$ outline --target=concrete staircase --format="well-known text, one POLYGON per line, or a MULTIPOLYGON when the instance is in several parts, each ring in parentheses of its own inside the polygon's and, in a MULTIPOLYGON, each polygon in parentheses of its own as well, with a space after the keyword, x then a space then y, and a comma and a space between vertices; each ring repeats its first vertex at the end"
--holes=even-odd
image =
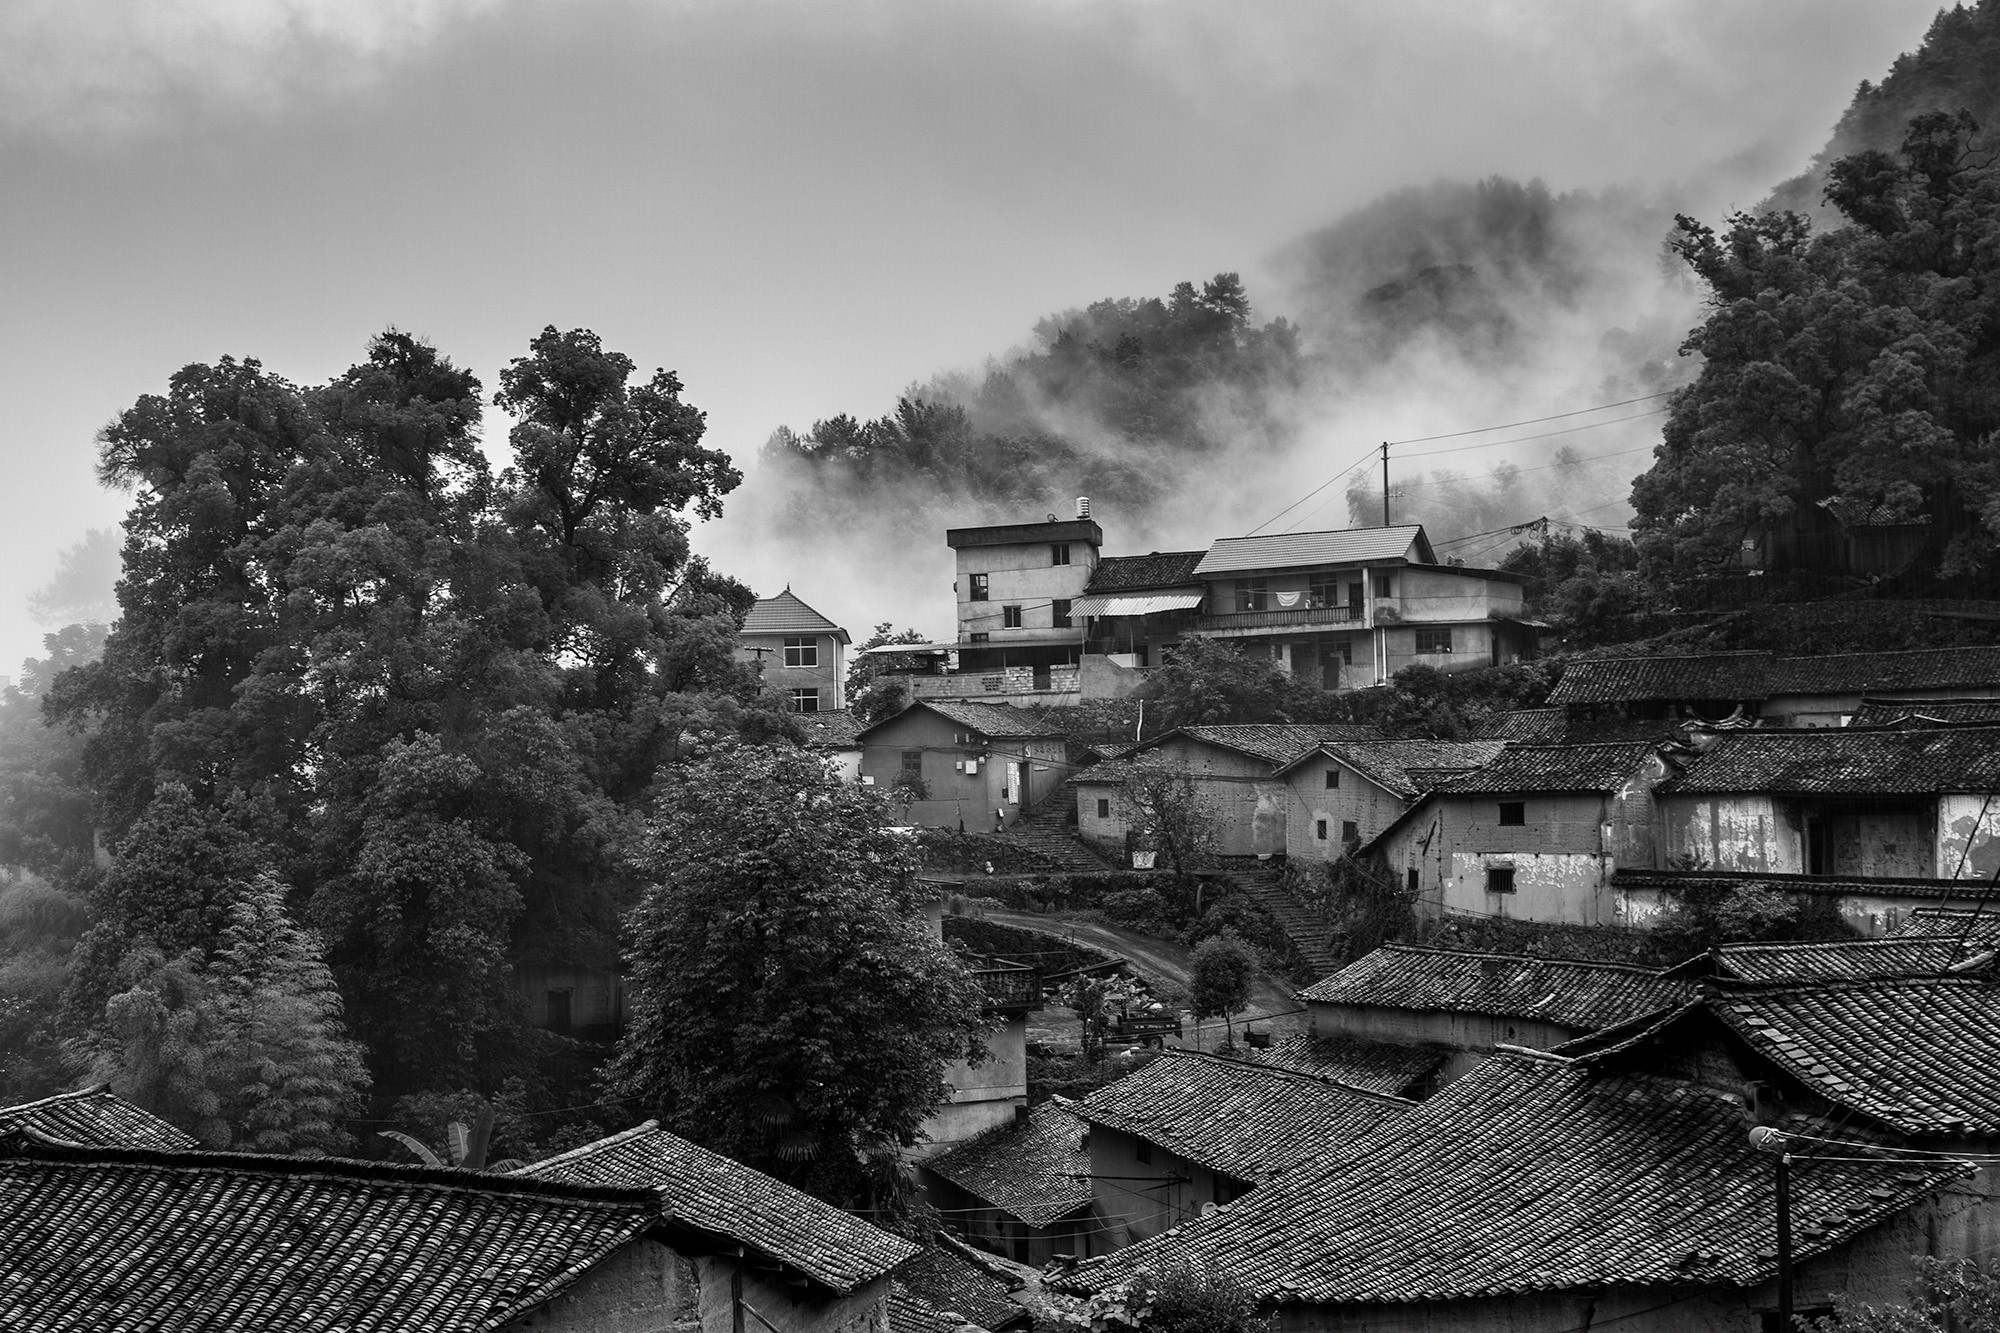
MULTIPOLYGON (((1059 795, 1046 800, 1031 809, 996 837, 1029 849, 1059 865, 1068 873, 1096 873, 1120 868, 1115 862, 1069 831, 1064 824, 1065 802, 1059 795)), ((1066 803, 1073 809, 1073 801, 1066 803)))
POLYGON ((1329 927, 1321 915, 1294 899, 1281 885, 1276 871, 1265 869, 1231 869, 1230 878, 1243 892, 1276 919, 1318 977, 1330 975, 1343 965, 1331 941, 1329 927))

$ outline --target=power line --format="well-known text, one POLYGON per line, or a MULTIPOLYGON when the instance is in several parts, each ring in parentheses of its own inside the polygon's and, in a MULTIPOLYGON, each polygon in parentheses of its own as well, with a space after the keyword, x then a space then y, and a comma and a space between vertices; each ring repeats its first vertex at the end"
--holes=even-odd
POLYGON ((1670 396, 1676 389, 1659 393, 1521 421, 1430 436, 1388 441, 1391 446, 1456 438, 1543 423, 1658 399, 1670 396))
POLYGON ((1347 467, 1308 493, 1249 530, 1244 536, 1251 536, 1307 501, 1372 459, 1374 450, 1370 450, 1347 467))
POLYGON ((1522 437, 1518 437, 1401 455, 1402 458, 1421 458, 1466 451, 1528 442, 1596 429, 1610 425, 1633 421, 1664 414, 1668 409, 1663 408, 1569 428, 1522 437))

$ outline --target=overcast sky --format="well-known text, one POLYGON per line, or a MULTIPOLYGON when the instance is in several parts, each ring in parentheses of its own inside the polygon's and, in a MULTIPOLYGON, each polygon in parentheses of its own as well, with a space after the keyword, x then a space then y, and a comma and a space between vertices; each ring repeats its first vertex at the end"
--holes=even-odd
MULTIPOLYGON (((679 370, 716 443, 747 463, 773 427, 843 411, 880 414, 908 382, 1018 346, 1039 316, 1103 296, 1161 294, 1175 281, 1235 268, 1251 280, 1277 245, 1397 185, 1499 172, 1564 188, 1678 180, 1719 158, 1754 150, 1789 175, 1820 145, 1855 87, 1920 40, 1936 0, 1287 3, 615 3, 610 0, 7 0, 0 12, 0 674, 40 647, 24 601, 87 528, 116 522, 128 500, 93 483, 94 432, 188 361, 248 355, 300 383, 338 374, 385 325, 420 332, 487 381, 542 325, 589 326, 640 363, 679 370)), ((905 613, 847 589, 824 599, 855 628, 905 613)))

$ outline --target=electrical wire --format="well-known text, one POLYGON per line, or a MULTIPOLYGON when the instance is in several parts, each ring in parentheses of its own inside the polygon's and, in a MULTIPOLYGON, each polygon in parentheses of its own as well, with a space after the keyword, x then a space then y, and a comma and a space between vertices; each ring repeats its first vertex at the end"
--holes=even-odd
POLYGON ((1406 459, 1431 457, 1460 452, 1529 442, 1597 429, 1608 426, 1665 414, 1669 409, 1661 408, 1604 421, 1521 437, 1465 445, 1394 456, 1406 459))
POLYGON ((1658 399, 1669 396, 1678 390, 1670 390, 1657 393, 1538 418, 1438 435, 1388 441, 1391 446, 1456 438, 1543 423, 1658 399))
POLYGON ((1254 536, 1262 529, 1320 493, 1359 467, 1373 460, 1374 452, 1370 450, 1347 467, 1308 493, 1249 530, 1244 536, 1254 536))

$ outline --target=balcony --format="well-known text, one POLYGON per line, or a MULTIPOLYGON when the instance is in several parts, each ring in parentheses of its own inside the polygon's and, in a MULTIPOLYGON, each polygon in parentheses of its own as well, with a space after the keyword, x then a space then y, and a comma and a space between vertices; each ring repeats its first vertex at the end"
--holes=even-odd
POLYGON ((1079 688, 1079 666, 1061 665, 1046 668, 1008 667, 990 670, 941 674, 898 674, 895 679, 908 685, 914 698, 981 699, 1057 694, 1075 694, 1079 688))
POLYGON ((981 985, 986 997, 985 1008, 990 1012, 1025 1011, 1039 1007, 1041 1000, 1041 985, 1039 973, 1036 969, 994 958, 973 958, 967 960, 973 977, 981 985))
POLYGON ((1341 628, 1358 627, 1366 622, 1361 608, 1344 605, 1333 605, 1206 615, 1195 618, 1195 630, 1200 633, 1221 634, 1324 628, 1341 628))

